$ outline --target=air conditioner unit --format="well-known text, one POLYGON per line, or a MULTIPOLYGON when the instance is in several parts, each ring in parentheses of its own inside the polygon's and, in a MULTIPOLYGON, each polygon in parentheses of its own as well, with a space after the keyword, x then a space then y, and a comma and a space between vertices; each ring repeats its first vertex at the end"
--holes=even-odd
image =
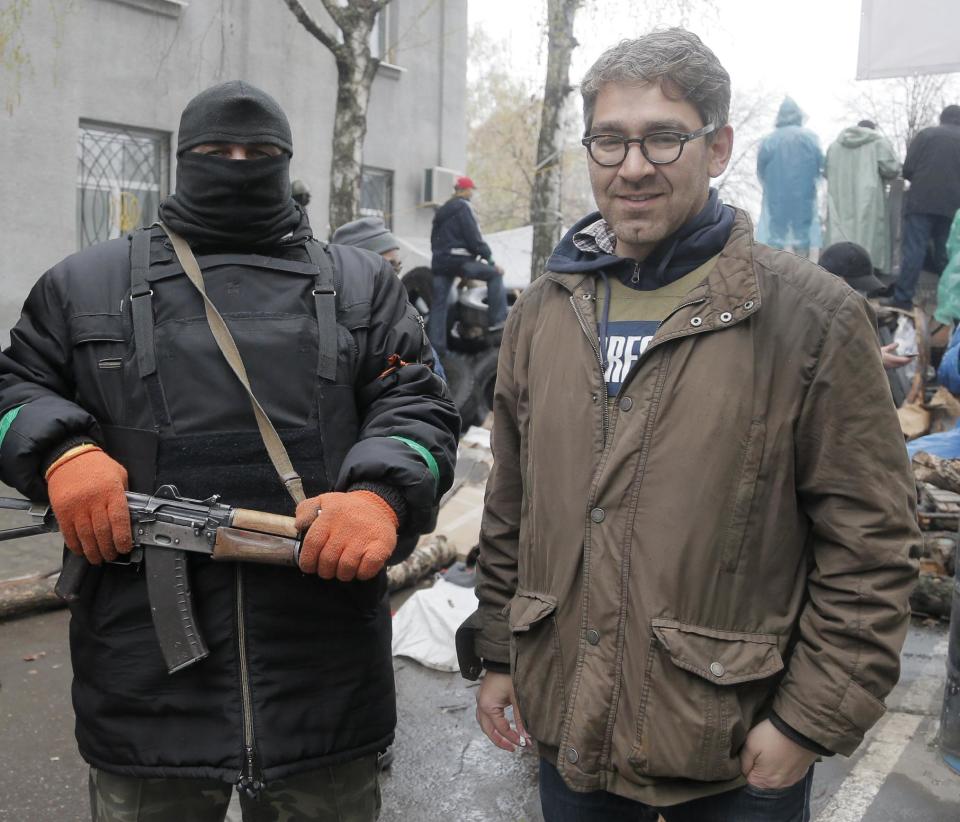
POLYGON ((423 183, 421 195, 421 206, 438 206, 446 202, 453 193, 454 184, 457 178, 462 175, 462 172, 442 167, 432 167, 424 170, 423 183))

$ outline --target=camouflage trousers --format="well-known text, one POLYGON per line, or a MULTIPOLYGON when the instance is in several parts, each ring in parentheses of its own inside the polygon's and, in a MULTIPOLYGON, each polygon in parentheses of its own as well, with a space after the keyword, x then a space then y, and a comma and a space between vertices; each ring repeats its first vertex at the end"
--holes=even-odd
MULTIPOLYGON (((270 782, 256 800, 239 794, 244 822, 374 822, 379 816, 381 802, 377 770, 377 757, 376 753, 350 762, 311 771, 270 782)), ((213 779, 157 778, 150 779, 115 775, 91 767, 89 779, 92 818, 95 822, 224 822, 233 789, 230 784, 213 779)))

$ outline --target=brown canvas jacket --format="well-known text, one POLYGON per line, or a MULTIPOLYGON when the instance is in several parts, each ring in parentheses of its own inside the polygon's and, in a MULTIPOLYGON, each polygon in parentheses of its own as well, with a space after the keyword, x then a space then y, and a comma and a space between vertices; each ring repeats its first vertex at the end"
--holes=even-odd
POLYGON ((524 292, 508 319, 499 361, 493 435, 494 464, 487 488, 481 535, 477 654, 510 665, 524 723, 573 789, 602 790, 664 806, 742 785, 738 755, 748 730, 774 710, 791 727, 833 752, 849 755, 884 712, 883 700, 899 676, 899 653, 908 627, 908 596, 918 571, 909 551, 918 541, 912 475, 883 368, 871 309, 846 283, 804 259, 754 243, 748 217, 739 212, 731 237, 708 275, 665 320, 608 410, 597 348, 594 276, 547 273, 524 292))

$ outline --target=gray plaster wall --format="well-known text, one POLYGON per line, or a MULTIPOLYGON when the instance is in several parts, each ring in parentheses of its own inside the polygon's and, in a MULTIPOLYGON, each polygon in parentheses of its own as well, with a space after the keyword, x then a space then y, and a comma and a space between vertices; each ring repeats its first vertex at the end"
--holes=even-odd
MULTIPOLYGON (((295 144, 290 174, 306 181, 313 195, 308 211, 318 237, 328 237, 327 198, 337 71, 331 54, 302 28, 281 0, 52 0, 30 4, 20 33, 29 64, 17 86, 20 101, 10 114, 0 108, 0 344, 6 345, 26 294, 42 272, 78 247, 76 220, 79 124, 81 119, 169 133, 172 164, 179 115, 187 100, 212 83, 243 78, 274 95, 288 114, 295 144)), ((364 151, 364 164, 394 170, 394 232, 404 237, 427 238, 433 211, 419 206, 423 169, 437 165, 462 170, 466 162, 466 112, 467 0, 393 0, 389 56, 396 67, 381 66, 373 86, 364 151)), ((0 93, 9 95, 15 79, 0 66, 0 93)), ((308 8, 326 24, 319 0, 305 0, 308 8)))

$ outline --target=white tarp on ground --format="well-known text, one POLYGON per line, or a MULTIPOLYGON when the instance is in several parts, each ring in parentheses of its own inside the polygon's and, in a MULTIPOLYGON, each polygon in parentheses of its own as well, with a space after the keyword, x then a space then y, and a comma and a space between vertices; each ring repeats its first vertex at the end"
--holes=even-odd
POLYGON ((418 591, 403 604, 394 617, 392 651, 394 656, 409 657, 430 668, 450 672, 459 671, 454 637, 457 629, 476 609, 477 602, 474 589, 452 584, 439 577, 431 588, 418 591))
POLYGON ((857 79, 861 80, 924 74, 960 72, 960 0, 863 0, 862 7, 857 79))

